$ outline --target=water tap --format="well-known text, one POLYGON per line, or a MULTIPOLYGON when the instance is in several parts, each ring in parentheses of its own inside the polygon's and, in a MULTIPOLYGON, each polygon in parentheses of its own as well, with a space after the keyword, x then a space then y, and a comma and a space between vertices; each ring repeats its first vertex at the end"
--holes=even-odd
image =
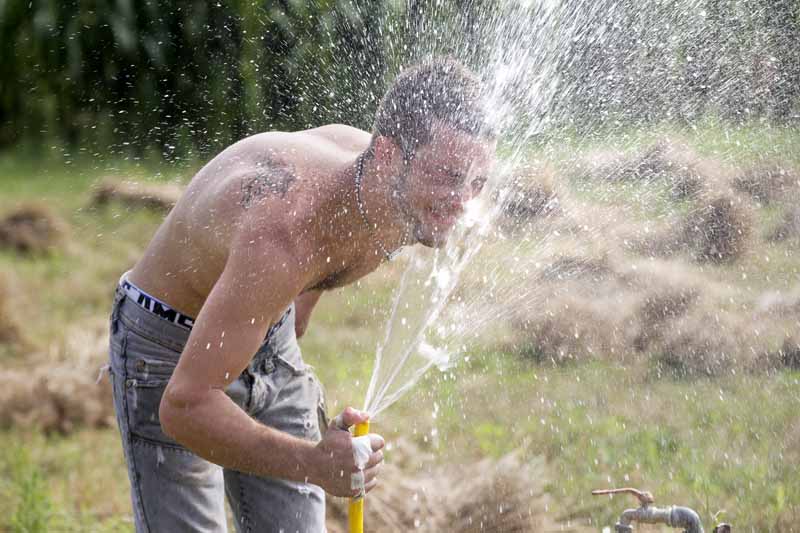
MULTIPOLYGON (((684 528, 684 533, 705 533, 698 514, 688 507, 672 506, 661 508, 652 506, 655 500, 652 493, 632 488, 611 489, 593 490, 592 495, 619 494, 633 494, 638 500, 641 507, 634 509, 628 509, 623 512, 615 526, 615 533, 633 533, 632 522, 637 522, 655 524, 662 523, 675 528, 684 528)), ((712 532, 716 533, 731 533, 731 525, 722 523, 716 526, 712 532)))

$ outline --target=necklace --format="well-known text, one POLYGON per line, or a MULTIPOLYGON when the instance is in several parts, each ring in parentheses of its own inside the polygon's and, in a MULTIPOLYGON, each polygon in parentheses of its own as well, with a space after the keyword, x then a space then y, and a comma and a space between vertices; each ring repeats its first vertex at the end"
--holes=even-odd
POLYGON ((354 180, 355 182, 357 205, 358 210, 361 217, 368 229, 372 238, 378 246, 385 257, 387 261, 391 261, 397 257, 401 251, 403 247, 407 245, 409 233, 409 225, 406 221, 405 231, 400 246, 390 253, 380 240, 375 233, 373 228, 368 219, 363 205, 362 194, 361 194, 363 174, 364 155, 362 152, 357 161, 357 166, 354 180))

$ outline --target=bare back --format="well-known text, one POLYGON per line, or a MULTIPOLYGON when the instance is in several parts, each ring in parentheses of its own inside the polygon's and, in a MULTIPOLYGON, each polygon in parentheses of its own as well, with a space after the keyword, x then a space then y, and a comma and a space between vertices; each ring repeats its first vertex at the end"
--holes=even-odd
MULTIPOLYGON (((348 192, 349 181, 340 179, 349 164, 369 144, 370 134, 344 125, 331 125, 294 133, 272 132, 254 135, 229 147, 204 166, 194 177, 181 198, 157 232, 140 260, 129 275, 130 280, 144 290, 186 314, 196 316, 223 270, 237 234, 265 217, 282 225, 298 239, 336 239, 335 235, 320 235, 329 224, 318 223, 335 217, 348 192)), ((347 248, 332 242, 328 248, 339 252, 331 268, 318 268, 317 282, 322 286, 340 270, 357 271, 356 278, 374 269, 378 264, 354 266, 347 248)), ((342 218, 341 225, 350 223, 342 218)), ((259 242, 250 242, 256 248, 259 242)))

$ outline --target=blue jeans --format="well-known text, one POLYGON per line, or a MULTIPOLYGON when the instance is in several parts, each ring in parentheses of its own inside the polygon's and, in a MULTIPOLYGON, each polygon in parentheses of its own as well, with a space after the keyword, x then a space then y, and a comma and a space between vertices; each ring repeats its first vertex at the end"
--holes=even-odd
MULTIPOLYGON (((164 433, 159 422, 159 406, 163 393, 189 335, 189 331, 142 308, 117 287, 110 323, 110 367, 114 404, 130 481, 136 533, 227 532, 224 498, 226 494, 233 511, 237 532, 319 532, 325 530, 325 493, 319 486, 273 478, 261 477, 223 468, 199 457, 164 433)), ((322 388, 308 366, 303 363, 294 331, 294 310, 290 309, 288 317, 263 343, 247 368, 226 390, 227 395, 253 418, 268 426, 311 441, 318 441, 327 423, 322 388)))

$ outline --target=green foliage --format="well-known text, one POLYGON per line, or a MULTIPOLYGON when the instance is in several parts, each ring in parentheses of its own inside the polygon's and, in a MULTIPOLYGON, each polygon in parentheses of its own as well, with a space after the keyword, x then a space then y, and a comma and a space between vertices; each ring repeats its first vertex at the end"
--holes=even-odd
MULTIPOLYGON (((0 3, 0 148, 26 140, 67 145, 71 149, 141 155, 153 149, 169 160, 217 151, 248 134, 271 129, 296 129, 338 121, 367 129, 386 84, 400 68, 431 54, 452 53, 480 71, 487 63, 494 36, 507 21, 497 19, 497 13, 510 7, 486 0, 454 4, 419 0, 377 3, 364 0, 322 0, 317 2, 244 0, 230 2, 99 0, 6 0, 0 3)), ((760 116, 796 122, 800 102, 800 63, 795 49, 800 35, 800 3, 796 0, 703 0, 691 8, 683 3, 650 2, 646 8, 633 1, 606 2, 601 10, 588 0, 568 0, 563 9, 574 16, 580 38, 557 49, 560 78, 553 118, 585 131, 617 121, 650 122, 667 118, 691 120, 707 112, 744 120, 760 116)))
POLYGON ((8 528, 11 533, 45 533, 49 531, 53 510, 52 505, 42 472, 32 460, 29 453, 24 447, 20 446, 6 452, 7 457, 11 458, 10 464, 6 466, 8 470, 4 489, 5 497, 16 503, 8 520, 8 528))
POLYGON ((69 145, 140 154, 153 145, 168 159, 219 149, 248 134, 258 131, 312 125, 364 116, 362 107, 373 108, 382 91, 382 46, 377 37, 382 10, 348 1, 310 3, 300 2, 179 2, 164 0, 153 2, 112 1, 81 2, 9 0, 0 6, 0 147, 25 139, 65 142, 69 145), (355 79, 370 80, 372 86, 354 88, 355 79))

